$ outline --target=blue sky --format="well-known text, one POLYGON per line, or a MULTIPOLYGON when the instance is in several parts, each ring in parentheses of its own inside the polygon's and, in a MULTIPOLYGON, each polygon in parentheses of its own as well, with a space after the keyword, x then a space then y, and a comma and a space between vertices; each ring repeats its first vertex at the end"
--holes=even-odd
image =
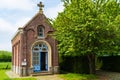
POLYGON ((11 49, 11 40, 18 28, 23 26, 38 12, 39 8, 38 9, 37 4, 41 1, 42 1, 45 6, 44 9, 44 13, 46 16, 46 17, 54 19, 55 17, 56 19, 57 14, 63 10, 63 4, 60 0, 0 0, 0 50, 4 50, 11 51, 12 47, 11 49))

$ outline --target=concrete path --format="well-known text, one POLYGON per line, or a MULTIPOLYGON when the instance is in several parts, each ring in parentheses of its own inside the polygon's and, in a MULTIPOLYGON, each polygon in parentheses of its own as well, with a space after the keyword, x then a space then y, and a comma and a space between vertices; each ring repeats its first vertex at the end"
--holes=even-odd
POLYGON ((97 71, 97 75, 99 78, 99 80, 120 80, 120 73, 116 72, 112 72, 104 71, 97 71))
POLYGON ((33 76, 21 77, 13 72, 11 71, 6 71, 7 76, 10 78, 28 78, 33 77, 37 79, 38 80, 64 80, 59 77, 57 76, 59 75, 50 75, 38 76, 33 76))
POLYGON ((36 77, 37 79, 38 80, 64 80, 62 79, 59 77, 57 76, 59 75, 46 75, 44 76, 40 76, 36 77))
MULTIPOLYGON (((37 76, 33 76, 21 77, 18 75, 17 75, 11 71, 7 71, 6 74, 7 74, 9 78, 28 78, 33 77, 37 79, 38 80, 65 80, 61 78, 60 79, 59 75, 51 75, 37 76)), ((97 75, 99 79, 96 80, 120 80, 120 73, 115 72, 101 71, 97 71, 97 75)))
POLYGON ((20 78, 20 76, 16 74, 11 71, 6 71, 7 76, 10 78, 20 78))

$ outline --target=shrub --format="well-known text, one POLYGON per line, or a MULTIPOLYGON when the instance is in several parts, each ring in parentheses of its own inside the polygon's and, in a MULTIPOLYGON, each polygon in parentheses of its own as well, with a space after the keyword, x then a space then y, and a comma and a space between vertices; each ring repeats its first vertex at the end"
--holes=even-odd
POLYGON ((111 71, 120 72, 120 56, 103 56, 105 57, 101 57, 98 59, 102 60, 103 64, 103 67, 102 65, 101 69, 111 71))
POLYGON ((61 56, 60 59, 61 59, 60 62, 60 70, 68 72, 77 73, 89 73, 89 71, 88 60, 86 56, 73 56, 75 57, 67 56, 61 56))
POLYGON ((0 62, 11 62, 11 57, 12 53, 7 51, 0 51, 0 62))
POLYGON ((96 56, 95 61, 96 70, 98 70, 102 67, 103 63, 102 60, 101 60, 97 57, 96 56))

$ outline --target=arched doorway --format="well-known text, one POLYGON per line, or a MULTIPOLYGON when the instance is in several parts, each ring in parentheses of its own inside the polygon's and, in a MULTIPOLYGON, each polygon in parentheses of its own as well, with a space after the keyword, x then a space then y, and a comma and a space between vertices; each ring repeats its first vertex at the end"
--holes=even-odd
POLYGON ((33 71, 36 72, 44 71, 48 71, 48 47, 45 43, 41 42, 39 43, 37 43, 37 44, 33 46, 32 51, 32 61, 33 71))

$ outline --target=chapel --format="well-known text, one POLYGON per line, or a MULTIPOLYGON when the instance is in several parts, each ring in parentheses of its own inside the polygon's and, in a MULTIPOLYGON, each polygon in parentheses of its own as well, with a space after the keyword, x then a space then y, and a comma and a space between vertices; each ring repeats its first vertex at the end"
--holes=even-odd
POLYGON ((52 35, 54 31, 51 24, 46 16, 44 15, 43 10, 44 5, 43 5, 41 1, 38 5, 39 9, 39 10, 35 16, 25 25, 22 27, 18 28, 18 30, 16 34, 14 36, 11 41, 12 43, 12 71, 20 76, 26 76, 40 74, 44 73, 45 74, 57 74, 59 71, 58 56, 57 45, 57 41, 54 39, 52 35))

